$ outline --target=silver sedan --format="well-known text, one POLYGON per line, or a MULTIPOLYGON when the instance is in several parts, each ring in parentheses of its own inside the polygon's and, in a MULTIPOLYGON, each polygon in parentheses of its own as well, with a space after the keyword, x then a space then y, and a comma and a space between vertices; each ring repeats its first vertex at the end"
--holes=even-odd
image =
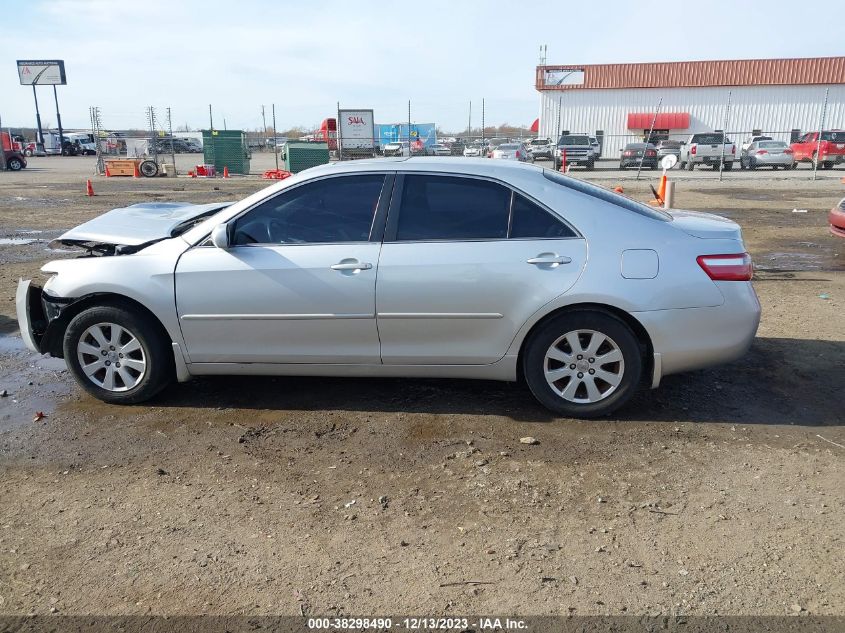
POLYGON ((796 165, 793 152, 789 145, 783 141, 767 140, 759 140, 751 143, 741 157, 740 162, 741 168, 756 169, 762 167, 772 167, 773 171, 779 168, 786 169, 791 169, 796 165))
POLYGON ((78 383, 92 395, 111 403, 136 403, 153 397, 172 381, 213 374, 440 377, 515 381, 522 376, 539 403, 564 416, 596 417, 624 405, 642 383, 656 388, 663 376, 733 360, 746 352, 758 327, 760 307, 751 284, 752 268, 737 224, 715 215, 680 211, 664 212, 562 174, 513 161, 414 158, 342 162, 309 169, 237 202, 202 205, 151 203, 113 210, 60 236, 59 244, 87 249, 94 256, 50 262, 41 269, 51 277, 42 288, 22 280, 16 297, 20 329, 29 349, 64 358, 78 383))

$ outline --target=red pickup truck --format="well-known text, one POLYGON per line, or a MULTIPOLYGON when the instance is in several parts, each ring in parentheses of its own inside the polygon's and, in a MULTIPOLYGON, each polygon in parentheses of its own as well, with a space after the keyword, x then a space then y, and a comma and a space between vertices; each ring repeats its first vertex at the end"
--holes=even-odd
POLYGON ((815 162, 818 150, 818 165, 824 169, 832 169, 835 164, 845 163, 845 131, 841 130, 821 131, 821 138, 819 142, 819 132, 808 132, 791 145, 796 162, 815 162))

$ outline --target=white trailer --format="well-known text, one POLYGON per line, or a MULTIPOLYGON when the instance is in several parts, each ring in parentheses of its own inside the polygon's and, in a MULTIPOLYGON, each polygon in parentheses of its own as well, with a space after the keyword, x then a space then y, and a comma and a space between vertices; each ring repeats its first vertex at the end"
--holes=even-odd
POLYGON ((351 110, 343 109, 338 111, 338 144, 341 158, 352 157, 375 157, 375 135, 374 114, 372 109, 359 109, 351 110))

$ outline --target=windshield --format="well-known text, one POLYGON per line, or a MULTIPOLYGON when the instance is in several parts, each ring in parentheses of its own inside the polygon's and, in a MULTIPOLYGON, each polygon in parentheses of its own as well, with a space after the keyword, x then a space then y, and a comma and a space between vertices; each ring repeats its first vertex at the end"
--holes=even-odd
POLYGON ((586 136, 564 135, 559 138, 558 145, 590 145, 590 139, 586 136))
MULTIPOLYGON (((714 133, 712 134, 698 134, 694 135, 692 139, 692 143, 707 144, 717 144, 722 143, 723 135, 714 133)), ((731 142, 728 138, 724 138, 724 143, 729 143, 731 142)))
POLYGON ((672 216, 667 213, 646 205, 624 196, 587 182, 563 175, 558 172, 543 168, 543 175, 550 181, 578 192, 605 201, 650 218, 662 221, 671 221, 672 216))
POLYGON ((545 139, 535 139, 531 141, 531 145, 534 146, 543 145, 547 145, 550 143, 549 140, 545 139))
POLYGON ((498 147, 499 150, 514 150, 519 148, 519 145, 515 144, 503 144, 498 147))

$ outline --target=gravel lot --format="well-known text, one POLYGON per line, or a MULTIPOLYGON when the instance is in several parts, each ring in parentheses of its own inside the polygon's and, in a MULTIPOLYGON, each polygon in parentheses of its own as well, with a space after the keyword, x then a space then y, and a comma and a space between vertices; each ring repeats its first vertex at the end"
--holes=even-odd
MULTIPOLYGON (((259 179, 94 179, 96 198, 84 197, 84 181, 94 164, 89 158, 32 159, 30 170, 0 175, 0 392, 0 483, 0 612, 7 614, 422 614, 661 614, 845 615, 843 384, 845 380, 845 241, 829 235, 825 214, 845 193, 842 169, 821 173, 814 184, 806 167, 789 173, 732 172, 723 184, 710 171, 676 172, 678 206, 722 213, 740 222, 759 273, 754 282, 764 310, 758 337, 747 357, 728 366, 666 378, 656 391, 641 394, 614 418, 588 422, 552 418, 521 385, 439 380, 374 380, 302 378, 210 378, 172 387, 149 406, 115 407, 94 400, 74 387, 61 361, 29 354, 18 336, 13 301, 17 278, 36 276, 44 261, 69 254, 47 252, 47 239, 115 206, 151 199, 208 201, 237 199, 268 184, 259 179), (519 443, 524 436, 537 437, 536 446, 519 443)), ((636 183, 633 173, 573 171, 611 186, 624 180, 625 193, 644 200, 655 173, 636 183)))

